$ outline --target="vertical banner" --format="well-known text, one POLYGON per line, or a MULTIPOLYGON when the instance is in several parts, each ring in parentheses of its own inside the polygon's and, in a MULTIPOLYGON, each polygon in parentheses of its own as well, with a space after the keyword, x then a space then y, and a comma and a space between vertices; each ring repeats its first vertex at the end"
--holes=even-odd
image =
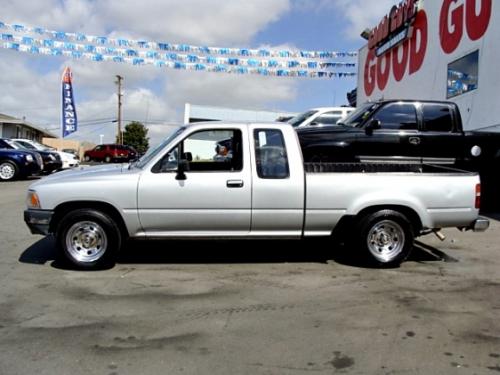
POLYGON ((77 118, 73 95, 72 80, 72 74, 70 68, 66 67, 63 74, 62 85, 62 136, 63 138, 76 131, 77 131, 77 118))

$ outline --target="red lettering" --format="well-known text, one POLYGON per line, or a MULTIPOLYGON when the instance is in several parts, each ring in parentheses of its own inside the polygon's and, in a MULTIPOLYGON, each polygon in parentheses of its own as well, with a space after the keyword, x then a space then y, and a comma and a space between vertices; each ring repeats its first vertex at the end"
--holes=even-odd
POLYGON ((428 23, 426 13, 422 10, 417 13, 414 25, 414 33, 412 38, 410 42, 410 61, 409 74, 411 75, 415 73, 420 69, 423 64, 425 57, 427 48, 428 38, 428 23))
POLYGON ((391 73, 391 69, 396 82, 402 81, 407 70, 410 76, 419 71, 424 63, 428 45, 428 20, 425 10, 420 10, 416 15, 415 21, 413 25, 413 34, 411 39, 405 41, 400 45, 388 51, 383 55, 377 58, 375 54, 375 49, 368 50, 364 68, 364 88, 366 96, 370 97, 373 93, 376 87, 381 91, 386 89, 391 73))
POLYGON ((486 32, 488 28, 492 11, 492 0, 481 0, 481 11, 479 15, 476 14, 476 0, 467 0, 466 7, 466 26, 467 32, 471 40, 475 41, 481 38, 486 32))
POLYGON ((385 55, 378 57, 377 66, 377 85, 379 90, 383 91, 387 85, 390 73, 391 65, 391 53, 389 50, 385 55))
POLYGON ((365 64, 364 73, 364 89, 367 96, 371 96, 375 88, 376 84, 376 64, 375 64, 377 60, 375 55, 375 51, 372 49, 368 51, 368 52, 365 64))
POLYGON ((393 74, 396 81, 400 82, 404 76, 408 64, 409 48, 409 42, 407 39, 405 42, 394 49, 392 53, 392 58, 393 74), (402 54, 401 61, 399 58, 400 52, 402 49, 402 54))
POLYGON ((463 33, 464 13, 463 5, 458 6, 451 12, 451 5, 457 3, 457 0, 444 0, 440 16, 440 39, 442 48, 445 53, 449 54, 455 51, 459 44, 463 33), (448 23, 450 19, 453 30, 450 30, 448 23))

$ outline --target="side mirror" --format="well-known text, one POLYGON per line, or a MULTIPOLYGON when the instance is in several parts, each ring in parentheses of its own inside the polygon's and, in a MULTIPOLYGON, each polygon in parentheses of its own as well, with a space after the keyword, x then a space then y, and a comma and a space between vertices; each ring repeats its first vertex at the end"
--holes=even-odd
POLYGON ((381 123, 379 120, 373 119, 365 126, 365 132, 367 135, 371 135, 373 134, 373 130, 378 129, 381 127, 381 123))
POLYGON ((320 125, 320 123, 316 121, 314 121, 310 123, 309 126, 315 126, 320 125))
POLYGON ((175 179, 178 180, 186 180, 187 178, 186 174, 184 173, 187 171, 189 171, 189 164, 188 160, 184 159, 180 159, 178 163, 177 173, 175 179))

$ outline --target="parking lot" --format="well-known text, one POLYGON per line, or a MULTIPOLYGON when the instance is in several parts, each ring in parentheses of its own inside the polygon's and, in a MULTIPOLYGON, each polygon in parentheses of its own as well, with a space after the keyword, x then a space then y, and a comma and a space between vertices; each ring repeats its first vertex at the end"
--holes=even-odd
POLYGON ((313 373, 328 374, 492 374, 500 372, 500 228, 499 215, 490 214, 491 228, 485 233, 462 233, 456 230, 445 230, 446 240, 441 243, 434 235, 420 238, 410 259, 396 269, 373 269, 365 267, 327 241, 283 241, 217 242, 195 241, 136 242, 128 244, 114 268, 105 271, 85 272, 71 270, 57 258, 52 238, 31 235, 22 218, 26 190, 31 181, 0 183, 0 231, 1 237, 0 280, 0 374, 290 374, 313 373))

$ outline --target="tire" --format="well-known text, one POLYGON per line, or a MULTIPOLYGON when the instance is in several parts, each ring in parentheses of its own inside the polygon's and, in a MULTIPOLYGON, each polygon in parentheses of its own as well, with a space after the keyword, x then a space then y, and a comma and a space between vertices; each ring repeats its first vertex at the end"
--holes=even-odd
POLYGON ((361 250, 363 254, 368 261, 373 264, 380 267, 394 267, 400 265, 409 255, 413 247, 414 233, 412 225, 405 215, 399 212, 392 210, 382 210, 365 216, 358 222, 357 229, 359 236, 356 242, 357 249, 361 250))
POLYGON ((90 162, 91 160, 90 156, 86 155, 84 157, 84 161, 86 162, 90 162))
POLYGON ((11 181, 15 179, 18 175, 19 171, 17 166, 13 162, 7 161, 3 161, 1 162, 0 163, 0 180, 3 181, 11 181))
POLYGON ((112 266, 114 264, 116 254, 121 246, 121 235, 118 226, 110 216, 103 212, 92 209, 78 209, 70 212, 62 218, 56 232, 57 242, 63 253, 66 259, 79 269, 100 269, 112 266))
POLYGON ((113 162, 112 161, 112 157, 110 155, 106 155, 104 159, 104 162, 109 163, 113 162))

